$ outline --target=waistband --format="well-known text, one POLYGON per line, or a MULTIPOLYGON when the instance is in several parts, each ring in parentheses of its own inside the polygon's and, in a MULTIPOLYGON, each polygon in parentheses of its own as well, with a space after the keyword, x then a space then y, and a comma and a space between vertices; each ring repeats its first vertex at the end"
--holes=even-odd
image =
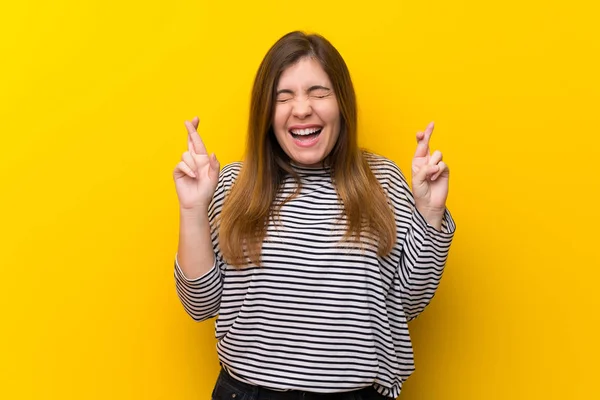
POLYGON ((260 400, 264 399, 275 400, 350 400, 358 399, 371 400, 388 400, 391 399, 380 394, 371 386, 358 390, 350 392, 336 393, 319 393, 296 390, 279 391, 249 384, 240 381, 231 376, 224 368, 222 368, 216 384, 223 383, 240 391, 254 397, 249 398, 253 400, 260 400))

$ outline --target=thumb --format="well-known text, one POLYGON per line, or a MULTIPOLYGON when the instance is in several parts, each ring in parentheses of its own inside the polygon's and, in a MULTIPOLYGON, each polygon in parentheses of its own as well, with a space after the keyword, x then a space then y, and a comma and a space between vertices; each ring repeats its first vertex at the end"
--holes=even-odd
POLYGON ((210 165, 210 169, 209 173, 211 178, 217 180, 219 175, 220 169, 220 164, 214 153, 212 153, 209 160, 210 165))
POLYGON ((424 165, 419 169, 413 177, 413 180, 416 185, 420 185, 424 183, 425 181, 436 173, 440 171, 438 170, 440 169, 438 165, 424 165))

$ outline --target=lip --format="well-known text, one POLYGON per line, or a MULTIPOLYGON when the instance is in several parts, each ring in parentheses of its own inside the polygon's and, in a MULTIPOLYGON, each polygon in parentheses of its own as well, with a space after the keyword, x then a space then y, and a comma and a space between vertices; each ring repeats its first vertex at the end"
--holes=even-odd
POLYGON ((292 139, 295 145, 299 147, 306 148, 314 146, 318 143, 320 139, 320 135, 319 135, 314 138, 307 140, 300 140, 292 137, 292 139))

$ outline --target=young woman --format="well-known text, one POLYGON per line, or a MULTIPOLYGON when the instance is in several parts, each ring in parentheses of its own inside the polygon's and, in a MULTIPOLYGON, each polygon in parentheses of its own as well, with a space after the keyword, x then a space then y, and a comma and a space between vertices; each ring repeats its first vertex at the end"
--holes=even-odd
POLYGON ((416 135, 417 144, 412 166, 412 191, 396 163, 382 156, 365 152, 357 147, 357 115, 355 94, 347 66, 338 51, 322 36, 292 32, 279 39, 264 57, 256 76, 252 93, 247 150, 243 162, 234 162, 221 169, 214 154, 209 155, 196 131, 199 119, 187 120, 188 148, 173 173, 180 205, 180 237, 175 263, 176 289, 186 311, 198 322, 218 315, 216 322, 217 350, 222 370, 213 392, 213 399, 380 399, 398 397, 404 382, 415 369, 407 322, 418 316, 434 296, 445 265, 456 225, 446 207, 449 173, 439 150, 430 154, 429 143, 434 124, 416 135))

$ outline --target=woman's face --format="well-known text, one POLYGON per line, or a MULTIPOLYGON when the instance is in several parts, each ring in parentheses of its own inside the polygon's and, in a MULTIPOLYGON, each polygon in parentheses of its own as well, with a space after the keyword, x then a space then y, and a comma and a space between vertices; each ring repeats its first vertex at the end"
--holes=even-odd
POLYGON ((305 57, 282 72, 276 90, 276 98, 274 118, 274 130, 278 143, 292 161, 303 166, 319 166, 333 148, 340 134, 340 115, 338 103, 329 78, 319 62, 309 57, 305 57))

